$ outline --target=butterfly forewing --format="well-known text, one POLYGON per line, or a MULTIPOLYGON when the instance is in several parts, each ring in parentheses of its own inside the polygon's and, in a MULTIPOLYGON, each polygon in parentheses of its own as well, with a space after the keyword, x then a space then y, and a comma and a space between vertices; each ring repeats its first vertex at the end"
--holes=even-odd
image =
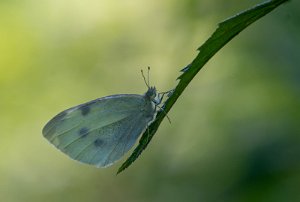
POLYGON ((60 113, 47 123, 43 130, 43 135, 54 145, 72 158, 85 163, 96 165, 102 167, 110 165, 119 158, 132 147, 138 137, 147 126, 148 123, 153 119, 155 112, 152 102, 141 95, 129 95, 125 94, 105 97, 71 108, 60 113))

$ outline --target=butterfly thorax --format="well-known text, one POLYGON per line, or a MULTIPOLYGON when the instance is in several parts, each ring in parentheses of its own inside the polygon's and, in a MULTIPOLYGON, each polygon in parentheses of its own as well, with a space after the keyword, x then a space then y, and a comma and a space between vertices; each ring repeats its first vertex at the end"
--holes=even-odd
POLYGON ((155 87, 152 87, 148 88, 148 90, 144 95, 145 102, 143 108, 142 106, 141 110, 144 111, 145 116, 150 117, 152 117, 153 118, 155 110, 156 110, 155 103, 156 103, 155 99, 157 95, 156 90, 156 88, 155 87))

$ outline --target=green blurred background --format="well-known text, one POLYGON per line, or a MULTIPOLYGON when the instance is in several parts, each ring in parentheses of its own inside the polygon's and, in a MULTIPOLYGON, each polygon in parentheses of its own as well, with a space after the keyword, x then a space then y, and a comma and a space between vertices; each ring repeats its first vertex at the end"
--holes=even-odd
POLYGON ((175 87, 180 69, 192 61, 197 53, 196 49, 206 40, 215 29, 217 23, 262 1, 246 0, 242 1, 230 0, 214 1, 208 0, 126 1, 92 0, 82 1, 78 0, 10 1, 1 0, 0 5, 0 121, 0 202, 39 201, 47 202, 112 201, 159 201, 279 201, 300 201, 300 67, 300 1, 293 1, 280 7, 245 30, 217 54, 198 74, 171 110, 169 114, 173 124, 164 121, 148 148, 132 166, 120 175, 115 175, 117 169, 128 155, 113 166, 106 169, 99 169, 73 161, 50 145, 42 136, 41 131, 46 122, 60 111, 75 105, 106 95, 122 93, 144 93, 146 88, 139 70, 151 66, 151 81, 161 92, 175 87))

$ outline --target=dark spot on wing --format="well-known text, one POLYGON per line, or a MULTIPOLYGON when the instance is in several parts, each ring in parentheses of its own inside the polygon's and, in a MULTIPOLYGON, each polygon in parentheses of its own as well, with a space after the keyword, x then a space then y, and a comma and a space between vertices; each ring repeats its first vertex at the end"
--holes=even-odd
POLYGON ((94 143, 96 147, 101 147, 104 143, 104 141, 98 138, 98 139, 95 140, 94 143))
POLYGON ((80 108, 82 116, 83 115, 84 116, 88 114, 89 114, 90 110, 90 109, 89 105, 84 105, 86 106, 83 106, 80 108))
POLYGON ((79 135, 82 137, 86 137, 88 135, 89 131, 89 129, 85 127, 81 128, 79 131, 79 135))

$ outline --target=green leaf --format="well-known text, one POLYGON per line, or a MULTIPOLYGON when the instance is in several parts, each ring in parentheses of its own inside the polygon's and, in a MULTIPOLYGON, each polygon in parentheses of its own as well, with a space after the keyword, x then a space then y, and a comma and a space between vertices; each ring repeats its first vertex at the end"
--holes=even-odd
POLYGON ((252 8, 242 12, 220 23, 218 27, 208 40, 200 47, 198 49, 199 53, 192 63, 182 70, 183 74, 178 77, 179 81, 172 94, 166 101, 163 106, 164 112, 159 111, 154 122, 150 125, 146 131, 142 136, 139 142, 139 145, 135 149, 131 155, 122 165, 119 169, 117 173, 121 172, 132 164, 139 156, 149 143, 158 129, 159 126, 166 115, 187 86, 199 71, 206 63, 209 59, 213 57, 220 49, 243 30, 251 24, 270 12, 277 7, 282 4, 289 0, 272 0, 259 4, 252 8))

